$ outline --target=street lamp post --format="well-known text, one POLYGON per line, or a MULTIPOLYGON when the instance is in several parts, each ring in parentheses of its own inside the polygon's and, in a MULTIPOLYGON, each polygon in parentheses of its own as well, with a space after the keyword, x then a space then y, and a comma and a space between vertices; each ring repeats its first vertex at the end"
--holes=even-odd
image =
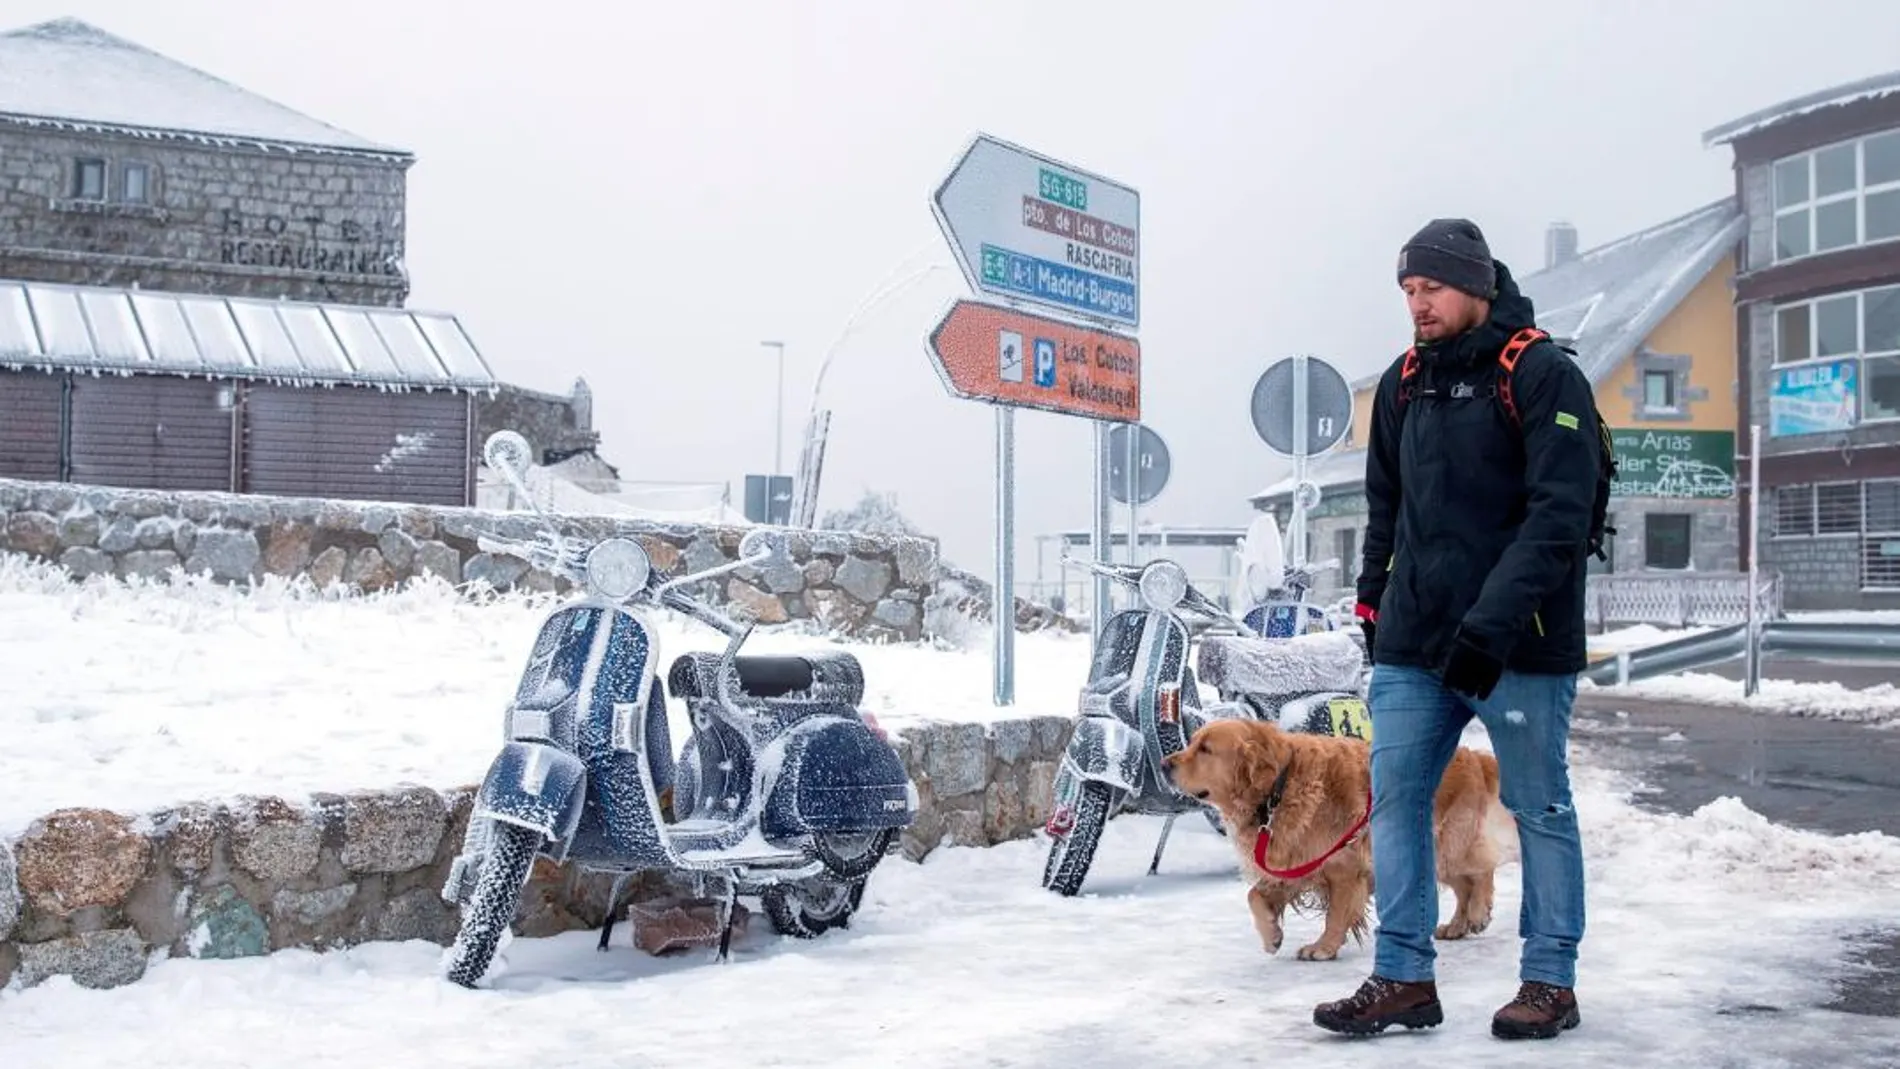
POLYGON ((780 341, 762 341, 761 346, 775 348, 777 352, 777 391, 774 448, 774 460, 770 476, 775 477, 783 474, 782 451, 784 407, 784 343, 780 341))

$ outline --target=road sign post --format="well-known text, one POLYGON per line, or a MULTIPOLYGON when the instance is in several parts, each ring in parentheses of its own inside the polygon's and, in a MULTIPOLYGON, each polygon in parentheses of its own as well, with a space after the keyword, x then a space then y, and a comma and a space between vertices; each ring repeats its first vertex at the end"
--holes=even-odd
POLYGON ((1138 507, 1153 501, 1167 485, 1171 472, 1171 455, 1163 439, 1147 424, 1120 424, 1108 431, 1112 498, 1128 506, 1130 529, 1130 563, 1139 563, 1138 542, 1138 507))
MULTIPOLYGON (((1309 480, 1309 460, 1324 455, 1346 437, 1352 417, 1352 391, 1343 376, 1327 362, 1301 353, 1270 366, 1256 383, 1251 400, 1251 418, 1258 435, 1271 450, 1293 459, 1295 492, 1288 536, 1288 565, 1303 568, 1308 562, 1306 520, 1308 512, 1317 504, 1320 489, 1309 480)), ((1341 561, 1341 568, 1350 568, 1352 563, 1341 561)))
MULTIPOLYGON (((995 704, 1013 705, 1013 478, 1013 409, 1032 408, 1094 420, 1095 558, 1108 562, 1109 445, 1105 425, 1140 420, 1140 354, 1132 333, 1139 323, 1139 197, 1134 189, 981 134, 969 144, 931 198, 933 213, 971 289, 1013 305, 1031 305, 1090 325, 976 301, 958 300, 930 334, 927 348, 945 386, 954 396, 997 404, 996 580, 993 598, 995 704)), ((1097 637, 1106 608, 1107 580, 1097 580, 1095 610, 1097 637)))

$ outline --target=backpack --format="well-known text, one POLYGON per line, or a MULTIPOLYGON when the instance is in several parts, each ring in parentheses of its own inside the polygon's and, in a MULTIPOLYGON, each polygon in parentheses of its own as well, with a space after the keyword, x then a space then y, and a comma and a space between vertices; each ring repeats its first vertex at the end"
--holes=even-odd
MULTIPOLYGON (((1607 522, 1611 488, 1619 469, 1614 455, 1611 432, 1592 398, 1592 412, 1598 428, 1599 469, 1585 551, 1604 561, 1610 559, 1604 549, 1606 537, 1616 533, 1616 529, 1607 522)), ((1537 342, 1550 340, 1549 333, 1534 327, 1527 327, 1516 332, 1501 350, 1498 359, 1498 376, 1495 394, 1512 426, 1522 433, 1522 420, 1514 397, 1513 376, 1522 354, 1537 342)), ((1396 404, 1401 418, 1416 389, 1415 379, 1422 365, 1415 347, 1405 351, 1400 370, 1400 382, 1396 404)), ((1574 357, 1574 351, 1552 342, 1556 347, 1574 357)))

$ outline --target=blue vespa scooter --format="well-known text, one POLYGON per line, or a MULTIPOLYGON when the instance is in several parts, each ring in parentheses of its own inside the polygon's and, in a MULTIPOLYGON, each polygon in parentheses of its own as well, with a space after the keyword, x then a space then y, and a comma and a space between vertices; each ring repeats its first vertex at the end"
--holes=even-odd
POLYGON ((645 870, 675 870, 723 878, 726 891, 719 957, 728 954, 733 904, 740 895, 757 895, 776 931, 806 939, 845 925, 860 904, 867 879, 915 816, 919 799, 893 746, 858 708, 865 682, 857 659, 843 652, 753 657, 738 652, 751 630, 687 593, 702 580, 770 560, 785 549, 774 533, 755 529, 741 540, 738 560, 666 581, 656 574, 638 541, 614 536, 584 547, 567 540, 535 502, 524 481, 532 456, 522 436, 503 430, 485 442, 484 458, 530 502, 546 531, 532 541, 482 537, 484 551, 515 555, 585 591, 553 611, 543 625, 503 723, 507 739, 478 791, 461 854, 453 863, 441 896, 462 910, 462 925, 446 966, 450 981, 472 988, 487 971, 503 936, 511 927, 535 856, 625 875, 645 870), (688 652, 673 662, 664 686, 656 674, 659 635, 644 617, 655 606, 671 609, 721 632, 729 641, 720 653, 688 652), (667 689, 691 711, 691 734, 676 762, 671 751, 667 689))

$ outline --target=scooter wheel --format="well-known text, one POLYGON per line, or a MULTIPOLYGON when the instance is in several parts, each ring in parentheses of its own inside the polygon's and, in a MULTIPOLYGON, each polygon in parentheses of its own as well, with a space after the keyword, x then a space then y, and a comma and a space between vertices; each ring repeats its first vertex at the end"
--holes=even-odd
POLYGON ((760 892, 761 903, 775 931, 781 935, 804 939, 815 938, 830 930, 848 928, 851 917, 860 906, 868 876, 844 881, 822 876, 793 883, 769 885, 760 892))
POLYGON ((1043 876, 1043 887, 1066 897, 1079 893, 1090 867, 1108 818, 1113 796, 1112 788, 1101 782, 1087 781, 1082 784, 1073 811, 1073 820, 1066 834, 1052 838, 1043 876))
POLYGON ((543 839, 539 833, 519 826, 497 822, 492 828, 490 846, 474 888, 462 912, 463 919, 447 969, 447 979, 458 985, 472 989, 487 971, 505 933, 510 929, 519 905, 523 888, 543 839))

